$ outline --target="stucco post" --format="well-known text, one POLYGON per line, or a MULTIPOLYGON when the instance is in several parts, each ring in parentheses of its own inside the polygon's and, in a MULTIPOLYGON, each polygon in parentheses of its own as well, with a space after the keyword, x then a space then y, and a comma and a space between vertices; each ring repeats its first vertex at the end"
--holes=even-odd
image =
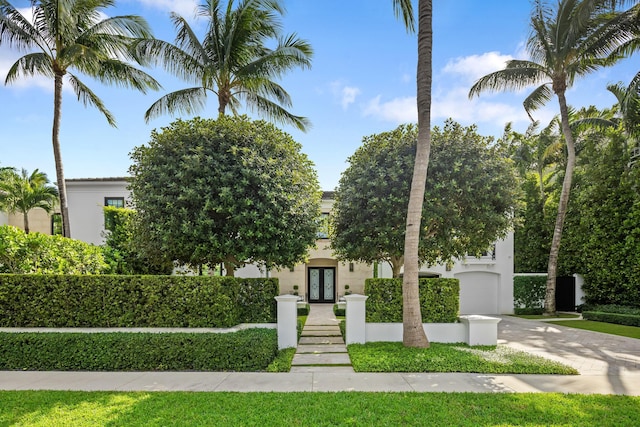
POLYGON ((345 341, 347 345, 356 343, 363 344, 366 342, 366 327, 365 323, 366 307, 366 301, 369 297, 364 295, 353 294, 344 296, 346 302, 345 323, 346 337, 345 341))
POLYGON ((297 303, 298 297, 294 295, 282 295, 275 297, 277 302, 277 322, 278 348, 281 349, 293 347, 297 348, 297 303))
POLYGON ((497 345, 498 325, 501 320, 502 319, 493 317, 480 315, 465 315, 459 317, 461 322, 467 326, 467 344, 471 346, 480 345, 484 345, 493 346, 497 345))

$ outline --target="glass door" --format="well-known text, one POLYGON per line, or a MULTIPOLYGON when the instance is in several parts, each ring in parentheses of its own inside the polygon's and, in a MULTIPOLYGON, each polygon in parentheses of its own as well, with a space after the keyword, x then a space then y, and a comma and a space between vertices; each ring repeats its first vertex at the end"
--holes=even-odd
POLYGON ((335 302, 335 267, 308 267, 308 277, 309 289, 308 293, 310 302, 324 303, 335 302))

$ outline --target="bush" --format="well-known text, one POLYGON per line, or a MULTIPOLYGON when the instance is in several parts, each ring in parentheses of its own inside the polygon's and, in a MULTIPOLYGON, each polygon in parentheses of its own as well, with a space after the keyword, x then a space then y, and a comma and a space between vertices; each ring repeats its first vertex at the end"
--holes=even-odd
POLYGON ((241 323, 272 323, 276 321, 276 302, 273 298, 278 295, 278 279, 247 279, 228 277, 190 276, 123 276, 0 275, 0 326, 11 327, 229 327, 241 323))
POLYGON ((223 334, 191 333, 0 333, 0 370, 83 371, 253 371, 265 370, 278 354, 276 329, 248 329, 239 332, 223 334))
POLYGON ((100 274, 107 271, 108 266, 105 262, 101 248, 81 241, 63 237, 58 235, 51 236, 38 233, 31 233, 27 234, 22 230, 12 226, 0 226, 0 273, 25 274, 100 274))
POLYGON ((338 304, 334 304, 333 307, 333 311, 335 316, 339 316, 344 317, 346 314, 346 308, 339 308, 338 304))
POLYGON ((297 316, 308 316, 310 311, 310 304, 306 303, 304 307, 299 307, 298 305, 297 312, 297 316))
POLYGON ((585 311, 581 314, 585 320, 588 320, 604 322, 629 326, 633 326, 640 327, 640 315, 632 314, 610 313, 605 312, 589 311, 585 311))
POLYGON ((515 314, 542 314, 544 307, 544 302, 546 290, 546 276, 514 276, 514 310, 515 314))
MULTIPOLYGON (((423 323, 451 323, 457 321, 459 309, 459 281, 455 279, 431 278, 427 279, 420 279, 419 283, 420 291, 420 303, 423 323)), ((366 303, 366 322, 402 322, 402 279, 367 279, 365 283, 365 294, 369 296, 366 303)))

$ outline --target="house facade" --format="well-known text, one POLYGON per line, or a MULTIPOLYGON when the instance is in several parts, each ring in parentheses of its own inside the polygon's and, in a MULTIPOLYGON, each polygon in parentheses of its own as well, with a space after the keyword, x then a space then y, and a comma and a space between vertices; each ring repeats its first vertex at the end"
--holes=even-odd
MULTIPOLYGON (((338 261, 333 254, 326 230, 320 232, 315 247, 310 249, 306 261, 288 269, 266 271, 253 264, 236 270, 235 275, 242 277, 275 277, 279 279, 281 294, 297 294, 308 303, 334 303, 347 293, 364 293, 365 279, 373 277, 392 277, 390 266, 383 263, 378 264, 376 273, 372 264, 338 261)), ((447 266, 423 266, 420 271, 421 277, 450 277, 460 279, 460 314, 484 314, 513 313, 513 236, 511 232, 505 239, 497 242, 493 251, 480 258, 469 258, 457 261, 447 266)), ((67 195, 69 203, 69 214, 72 226, 72 237, 89 243, 104 244, 104 206, 130 206, 130 195, 126 178, 95 178, 91 179, 67 179, 67 195)), ((321 203, 322 218, 329 218, 333 205, 334 192, 324 192, 321 203)))

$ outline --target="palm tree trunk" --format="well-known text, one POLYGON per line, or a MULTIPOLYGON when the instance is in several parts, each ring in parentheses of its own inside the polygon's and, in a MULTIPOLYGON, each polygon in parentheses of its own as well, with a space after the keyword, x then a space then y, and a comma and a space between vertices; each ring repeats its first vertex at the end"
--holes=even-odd
POLYGON ((25 234, 29 234, 29 224, 28 215, 28 211, 24 212, 23 213, 23 218, 25 234))
POLYGON ((423 328, 419 297, 419 259, 418 255, 423 205, 430 151, 430 118, 432 67, 431 63, 432 53, 432 0, 419 0, 418 56, 417 77, 418 140, 407 215, 404 254, 405 262, 403 284, 403 345, 409 347, 418 347, 425 348, 429 347, 429 342, 423 328))
POLYGON ((574 167, 575 165, 575 146, 569 123, 567 106, 564 91, 557 93, 560 108, 562 131, 565 139, 567 150, 567 163, 559 203, 557 216, 549 256, 545 299, 544 310, 546 315, 553 315, 556 311, 556 282, 558 257, 565 218, 567 211, 574 167))
POLYGON ((52 140, 58 189, 59 193, 62 224, 63 237, 71 237, 68 209, 67 197, 66 190, 61 153, 59 138, 62 97, 63 74, 57 72, 55 76, 54 95, 54 110, 52 134, 52 140))

